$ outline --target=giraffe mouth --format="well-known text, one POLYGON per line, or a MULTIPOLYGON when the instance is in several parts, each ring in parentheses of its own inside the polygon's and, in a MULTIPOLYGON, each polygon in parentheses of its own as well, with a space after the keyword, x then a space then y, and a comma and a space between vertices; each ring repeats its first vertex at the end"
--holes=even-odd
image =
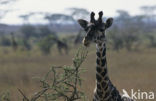
POLYGON ((88 41, 84 38, 82 42, 83 42, 84 46, 89 47, 90 43, 89 41, 88 41))

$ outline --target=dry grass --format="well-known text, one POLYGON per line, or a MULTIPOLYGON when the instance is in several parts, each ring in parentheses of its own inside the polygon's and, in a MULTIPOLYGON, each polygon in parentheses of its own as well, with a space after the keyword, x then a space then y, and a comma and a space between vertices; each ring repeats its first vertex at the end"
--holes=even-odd
MULTIPOLYGON (((35 91, 39 91, 40 83, 39 85, 37 77, 42 77, 49 69, 52 65, 70 65, 72 62, 72 57, 74 57, 74 54, 78 48, 77 47, 72 50, 71 51, 69 55, 59 55, 57 51, 58 50, 52 50, 53 52, 52 54, 48 56, 44 56, 40 54, 41 53, 36 50, 28 53, 26 52, 18 52, 14 53, 8 50, 6 55, 6 50, 4 51, 0 50, 0 92, 7 90, 11 91, 11 97, 12 101, 20 101, 21 97, 17 89, 18 88, 22 89, 28 96, 32 95, 35 91)), ((138 90, 139 89, 142 91, 155 91, 156 93, 156 72, 156 49, 149 49, 147 50, 143 50, 139 52, 128 52, 124 50, 117 52, 110 50, 107 51, 107 56, 109 72, 110 77, 115 86, 121 91, 123 88, 129 91, 131 90, 129 89, 134 89, 138 90)), ((89 49, 89 53, 87 58, 85 62, 82 67, 87 69, 86 73, 83 74, 82 77, 84 80, 82 88, 85 91, 89 101, 92 100, 92 96, 95 85, 95 50, 93 46, 89 49)))

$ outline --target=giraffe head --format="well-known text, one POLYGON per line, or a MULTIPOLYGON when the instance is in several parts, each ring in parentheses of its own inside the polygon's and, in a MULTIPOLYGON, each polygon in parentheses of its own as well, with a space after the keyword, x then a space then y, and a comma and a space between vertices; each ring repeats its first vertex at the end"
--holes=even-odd
POLYGON ((95 14, 94 12, 91 12, 90 17, 90 22, 87 21, 82 19, 79 19, 78 22, 83 29, 85 30, 86 34, 86 35, 83 40, 83 44, 86 46, 90 46, 88 45, 92 42, 99 43, 101 43, 105 41, 105 30, 111 26, 113 22, 113 18, 109 18, 105 21, 107 22, 103 22, 102 20, 103 12, 101 11, 99 12, 99 16, 98 20, 94 20, 96 19, 94 18, 95 14))

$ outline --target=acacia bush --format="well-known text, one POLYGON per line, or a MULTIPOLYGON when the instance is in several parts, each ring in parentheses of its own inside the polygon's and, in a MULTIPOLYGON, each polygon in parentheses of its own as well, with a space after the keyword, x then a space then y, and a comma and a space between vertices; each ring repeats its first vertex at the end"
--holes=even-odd
POLYGON ((26 97, 26 95, 21 91, 23 90, 18 89, 21 94, 23 97, 23 101, 35 101, 39 99, 42 101, 75 101, 80 99, 82 100, 80 101, 85 100, 85 96, 84 92, 79 89, 81 86, 82 78, 81 80, 80 74, 85 70, 81 68, 80 68, 82 64, 86 58, 88 52, 85 47, 81 47, 76 54, 73 60, 73 64, 70 66, 52 66, 50 70, 47 73, 40 81, 41 85, 42 85, 41 88, 42 90, 38 92, 37 92, 30 98, 26 97))
POLYGON ((1 92, 0 95, 0 101, 11 101, 10 98, 10 92, 8 91, 3 91, 5 92, 1 92))

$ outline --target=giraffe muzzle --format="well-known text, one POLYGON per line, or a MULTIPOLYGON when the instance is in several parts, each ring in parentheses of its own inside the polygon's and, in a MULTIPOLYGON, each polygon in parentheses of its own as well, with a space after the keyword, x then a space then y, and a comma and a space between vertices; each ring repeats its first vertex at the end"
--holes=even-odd
POLYGON ((84 46, 89 47, 90 41, 89 43, 89 39, 88 41, 85 37, 82 42, 83 42, 84 46))

